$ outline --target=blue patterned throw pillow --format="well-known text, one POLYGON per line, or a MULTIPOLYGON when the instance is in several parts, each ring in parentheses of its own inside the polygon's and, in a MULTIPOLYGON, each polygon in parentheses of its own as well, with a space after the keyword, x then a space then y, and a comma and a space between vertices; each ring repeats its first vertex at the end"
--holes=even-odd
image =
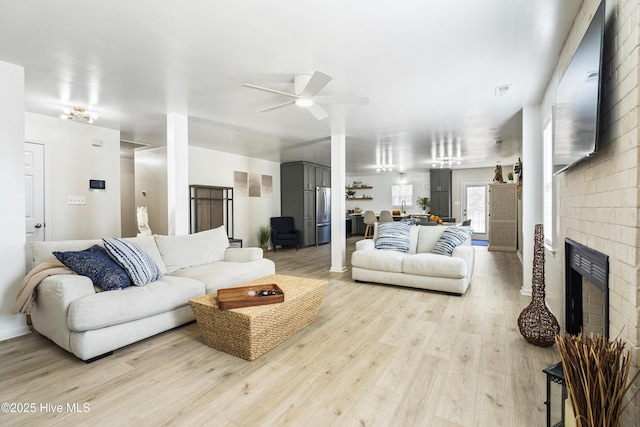
POLYGON ((134 243, 115 238, 103 238, 104 245, 109 255, 121 266, 126 270, 133 284, 137 286, 143 286, 160 278, 162 274, 159 268, 150 256, 134 243))
POLYGON ((106 291, 127 287, 131 285, 131 281, 126 271, 109 256, 105 249, 97 245, 95 245, 83 251, 53 252, 53 255, 63 264, 76 273, 90 278, 95 285, 106 291))
POLYGON ((471 237, 472 231, 467 228, 448 226, 434 246, 432 253, 451 256, 454 249, 471 237))
POLYGON ((410 224, 402 222, 383 222, 378 224, 378 236, 375 245, 376 249, 389 250, 393 250, 403 252, 409 252, 410 232, 410 224))

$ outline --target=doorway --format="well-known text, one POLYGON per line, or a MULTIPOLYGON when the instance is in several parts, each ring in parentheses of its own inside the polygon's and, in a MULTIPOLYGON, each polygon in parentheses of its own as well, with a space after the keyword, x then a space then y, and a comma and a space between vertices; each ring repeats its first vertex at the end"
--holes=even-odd
POLYGON ((488 200, 487 193, 489 180, 475 180, 471 181, 462 181, 462 212, 463 220, 471 220, 471 227, 473 231, 472 239, 479 240, 488 240, 488 206, 487 204, 488 200))
POLYGON ((44 241, 49 240, 49 231, 46 219, 48 215, 47 205, 46 201, 48 192, 47 181, 45 172, 46 150, 46 146, 44 143, 32 141, 25 141, 25 156, 24 160, 25 170, 25 222, 26 248, 25 259, 27 271, 31 270, 33 266, 31 249, 29 243, 37 241, 44 241))

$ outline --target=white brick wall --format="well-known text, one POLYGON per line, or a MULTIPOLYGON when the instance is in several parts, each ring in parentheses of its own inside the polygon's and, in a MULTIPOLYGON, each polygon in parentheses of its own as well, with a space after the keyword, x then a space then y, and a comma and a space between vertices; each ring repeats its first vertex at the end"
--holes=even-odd
MULTIPOLYGON (((640 203, 639 190, 640 152, 639 147, 640 91, 638 86, 640 69, 640 0, 607 0, 603 77, 605 82, 601 106, 601 148, 595 156, 557 177, 555 187, 559 193, 559 236, 554 236, 559 243, 567 237, 610 256, 610 334, 612 338, 620 337, 627 342, 627 348, 633 351, 634 364, 638 367, 640 336, 638 313, 640 294, 640 252, 639 213, 640 203)), ((560 55, 558 66, 547 90, 542 108, 549 109, 555 102, 555 91, 557 84, 583 35, 600 0, 585 0, 560 55)), ((558 251, 547 264, 547 284, 551 307, 564 320, 564 246, 559 244, 558 251)), ((636 397, 626 410, 622 422, 623 426, 640 425, 640 397, 636 397)), ((637 383, 629 394, 637 392, 637 383)))

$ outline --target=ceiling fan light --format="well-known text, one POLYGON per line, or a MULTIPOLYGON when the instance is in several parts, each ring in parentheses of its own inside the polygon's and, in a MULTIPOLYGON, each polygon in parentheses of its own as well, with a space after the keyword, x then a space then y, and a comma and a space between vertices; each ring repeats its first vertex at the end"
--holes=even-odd
POLYGON ((313 105, 314 102, 312 98, 304 97, 300 97, 295 100, 295 104, 298 106, 303 107, 308 107, 312 105, 313 105))
POLYGON ((88 123, 92 123, 99 117, 95 114, 91 113, 80 107, 73 107, 73 109, 65 108, 63 110, 64 114, 60 115, 60 118, 64 120, 76 120, 83 121, 88 123))

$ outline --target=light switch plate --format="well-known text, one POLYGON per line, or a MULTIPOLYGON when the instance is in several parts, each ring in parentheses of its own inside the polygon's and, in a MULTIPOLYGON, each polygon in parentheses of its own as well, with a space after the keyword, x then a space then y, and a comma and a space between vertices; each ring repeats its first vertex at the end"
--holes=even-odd
POLYGON ((86 203, 86 197, 84 196, 68 196, 68 205, 85 205, 86 203))

